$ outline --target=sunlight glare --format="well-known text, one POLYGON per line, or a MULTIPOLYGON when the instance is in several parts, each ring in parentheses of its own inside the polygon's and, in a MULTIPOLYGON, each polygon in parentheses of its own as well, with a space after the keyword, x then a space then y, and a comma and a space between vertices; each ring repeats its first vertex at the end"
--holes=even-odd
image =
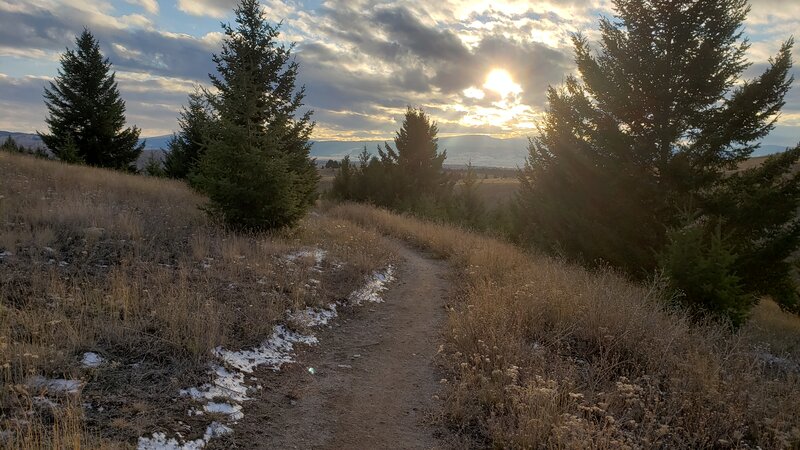
POLYGON ((484 98, 485 94, 483 90, 474 87, 470 87, 464 90, 463 89, 463 94, 468 98, 478 99, 479 100, 484 98))
POLYGON ((483 86, 484 88, 495 92, 504 98, 510 94, 519 95, 522 91, 521 86, 513 81, 509 72, 503 69, 493 69, 487 76, 485 84, 483 86))

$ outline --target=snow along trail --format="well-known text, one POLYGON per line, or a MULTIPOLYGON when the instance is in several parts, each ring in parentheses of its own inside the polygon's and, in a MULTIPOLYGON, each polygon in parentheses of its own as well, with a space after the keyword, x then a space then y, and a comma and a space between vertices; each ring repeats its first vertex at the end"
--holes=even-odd
POLYGON ((271 449, 294 448, 333 449, 420 449, 462 447, 447 431, 427 423, 426 413, 434 412, 440 407, 437 397, 442 377, 434 362, 440 343, 446 316, 445 306, 451 286, 450 271, 445 262, 429 258, 399 243, 396 251, 404 261, 395 271, 375 275, 369 283, 351 295, 350 304, 369 301, 384 302, 378 307, 347 308, 347 313, 316 334, 319 346, 302 348, 294 357, 297 363, 285 367, 285 373, 257 372, 264 387, 259 401, 250 402, 245 405, 246 418, 234 426, 235 438, 225 442, 240 448, 271 449), (386 293, 382 276, 399 278, 386 293))
MULTIPOLYGON (((244 418, 241 403, 247 401, 262 386, 248 387, 245 381, 245 374, 250 374, 257 368, 262 367, 277 371, 285 364, 294 362, 295 344, 315 345, 319 342, 314 335, 305 335, 288 329, 283 325, 276 325, 270 338, 257 348, 232 351, 219 347, 214 350, 214 355, 226 365, 213 364, 211 368, 212 382, 200 386, 181 390, 179 395, 190 396, 202 404, 202 410, 195 408, 188 411, 189 415, 203 415, 207 413, 227 414, 230 425, 244 418)), ((150 437, 139 437, 138 450, 192 450, 204 448, 211 439, 231 433, 232 428, 215 421, 209 424, 202 438, 190 441, 184 441, 181 436, 168 438, 165 433, 155 433, 150 437)), ((350 302, 360 304, 365 301, 381 302, 380 293, 387 289, 386 285, 393 280, 393 267, 390 266, 382 272, 376 270, 364 286, 350 295, 350 302)), ((294 320, 308 327, 317 327, 326 325, 337 316, 337 303, 332 303, 326 308, 308 308, 288 314, 287 320, 294 320)), ((290 261, 313 255, 316 263, 310 270, 319 272, 327 252, 317 249, 312 252, 304 251, 293 253, 285 258, 290 261)))

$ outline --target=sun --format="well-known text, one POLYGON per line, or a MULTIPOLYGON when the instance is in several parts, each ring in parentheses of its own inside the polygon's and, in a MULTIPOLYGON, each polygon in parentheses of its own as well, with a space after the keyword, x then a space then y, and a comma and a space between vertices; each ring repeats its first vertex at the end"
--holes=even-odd
POLYGON ((519 84, 515 83, 508 71, 504 69, 497 68, 490 71, 483 86, 484 88, 498 93, 502 98, 506 98, 510 94, 519 94, 523 91, 519 84))

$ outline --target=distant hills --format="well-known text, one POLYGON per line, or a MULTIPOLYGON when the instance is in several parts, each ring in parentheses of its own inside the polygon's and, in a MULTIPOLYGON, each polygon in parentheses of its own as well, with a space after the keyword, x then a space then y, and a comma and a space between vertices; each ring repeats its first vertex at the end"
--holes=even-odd
MULTIPOLYGON (((447 165, 452 166, 465 165, 471 161, 473 165, 485 167, 513 168, 523 165, 527 152, 528 140, 524 138, 501 139, 482 135, 463 135, 439 138, 439 148, 447 150, 447 165)), ((331 159, 339 160, 348 155, 354 160, 365 146, 371 154, 376 154, 378 144, 382 145, 384 141, 373 140, 363 141, 339 141, 328 140, 313 142, 311 154, 321 162, 331 159)), ((37 134, 0 131, 0 142, 10 135, 19 144, 30 148, 45 147, 37 134)), ((147 150, 164 150, 171 135, 145 138, 147 150)), ((760 149, 752 155, 756 157, 777 153, 785 150, 788 146, 778 145, 763 145, 760 149)))
MULTIPOLYGON (((448 150, 446 164, 451 165, 465 165, 471 161, 474 166, 513 168, 523 165, 527 151, 527 138, 501 139, 479 135, 465 135, 461 136, 443 137, 439 139, 439 148, 448 150)), ((320 160, 334 159, 338 160, 349 155, 353 160, 366 147, 371 154, 376 154, 378 145, 382 146, 384 141, 314 141, 311 154, 320 160)))

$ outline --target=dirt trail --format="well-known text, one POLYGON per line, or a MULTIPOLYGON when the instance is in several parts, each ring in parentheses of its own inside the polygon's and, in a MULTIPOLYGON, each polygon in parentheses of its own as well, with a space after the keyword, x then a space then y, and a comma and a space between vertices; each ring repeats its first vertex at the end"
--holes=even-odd
POLYGON ((296 357, 297 363, 287 366, 278 374, 268 374, 261 380, 265 392, 261 400, 247 403, 246 423, 236 429, 234 442, 239 446, 250 448, 425 449, 449 447, 441 429, 429 424, 425 417, 439 406, 433 396, 438 393, 440 375, 434 363, 445 319, 445 304, 449 289, 448 268, 444 262, 428 258, 402 245, 398 245, 398 253, 403 260, 397 269, 396 279, 383 294, 385 303, 375 304, 369 303, 344 311, 331 328, 318 331, 319 345, 303 350, 296 357), (316 374, 309 374, 307 367, 314 367, 316 374))

